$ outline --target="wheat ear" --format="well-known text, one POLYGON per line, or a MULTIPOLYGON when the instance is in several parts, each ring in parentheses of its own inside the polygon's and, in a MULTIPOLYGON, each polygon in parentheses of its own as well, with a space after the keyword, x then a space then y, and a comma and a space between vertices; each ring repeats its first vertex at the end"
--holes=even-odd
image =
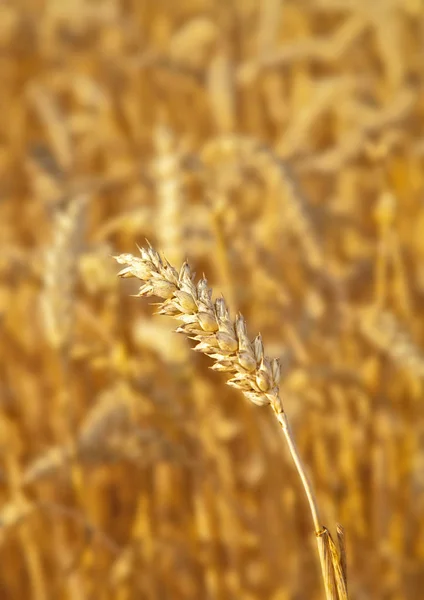
POLYGON ((114 258, 119 264, 126 265, 117 275, 124 278, 134 277, 144 282, 136 296, 157 296, 163 300, 158 305, 158 314, 171 316, 183 323, 175 331, 183 333, 198 343, 193 350, 206 354, 214 360, 212 369, 228 373, 230 377, 227 384, 241 391, 248 400, 260 406, 270 405, 282 429, 307 497, 314 525, 327 600, 341 600, 332 583, 339 571, 336 567, 340 557, 332 552, 333 558, 329 564, 329 534, 327 529, 321 525, 316 501, 297 450, 279 394, 280 364, 278 358, 270 359, 264 355, 264 348, 260 333, 252 342, 248 338, 246 323, 242 315, 238 314, 234 322, 230 318, 229 311, 222 297, 212 300, 212 291, 204 277, 195 283, 194 274, 186 261, 178 272, 149 245, 148 249, 140 248, 141 257, 136 257, 131 254, 122 254, 114 258))

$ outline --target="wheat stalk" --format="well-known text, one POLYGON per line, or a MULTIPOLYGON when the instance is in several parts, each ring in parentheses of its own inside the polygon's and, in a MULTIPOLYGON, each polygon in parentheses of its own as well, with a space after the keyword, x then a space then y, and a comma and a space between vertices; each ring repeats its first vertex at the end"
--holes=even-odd
MULTIPOLYGON (((344 576, 345 570, 340 568, 340 557, 330 545, 331 538, 326 528, 321 525, 317 506, 312 489, 299 456, 279 394, 280 364, 277 358, 271 359, 265 356, 263 342, 260 334, 251 342, 248 336, 245 319, 239 313, 233 323, 223 296, 212 301, 212 292, 204 276, 195 284, 194 274, 186 261, 178 272, 150 246, 146 248, 140 248, 141 257, 125 254, 114 257, 119 264, 126 265, 117 275, 124 278, 136 278, 144 282, 136 296, 157 296, 163 300, 158 305, 158 314, 170 316, 182 322, 176 331, 184 334, 198 343, 193 350, 206 354, 214 360, 213 370, 225 372, 230 376, 227 384, 241 391, 247 399, 259 406, 270 405, 282 429, 307 497, 314 525, 327 600, 345 600, 348 595, 340 596, 332 582, 344 576)), ((346 589, 346 580, 336 587, 346 589)))

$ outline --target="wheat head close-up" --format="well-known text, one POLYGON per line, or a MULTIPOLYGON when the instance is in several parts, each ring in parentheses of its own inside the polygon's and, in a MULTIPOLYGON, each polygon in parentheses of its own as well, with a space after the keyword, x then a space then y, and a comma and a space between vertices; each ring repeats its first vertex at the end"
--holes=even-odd
POLYGON ((0 0, 0 600, 419 600, 424 597, 424 6, 421 0, 0 0))

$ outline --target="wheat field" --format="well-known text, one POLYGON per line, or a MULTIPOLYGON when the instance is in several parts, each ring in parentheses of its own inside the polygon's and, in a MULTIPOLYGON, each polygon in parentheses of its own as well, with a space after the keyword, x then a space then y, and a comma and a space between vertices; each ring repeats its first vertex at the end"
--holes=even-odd
MULTIPOLYGON (((345 530, 350 600, 417 600, 424 593, 424 6, 417 0, 0 0, 0 600, 325 600, 308 503, 276 419, 258 395, 245 399, 189 340, 175 333, 175 322, 136 296, 139 285, 121 278, 113 256, 135 254, 149 242, 177 268, 187 259, 200 280, 204 272, 217 298, 223 297, 233 320, 244 316, 252 339, 259 331, 267 354, 280 362, 265 363, 259 390, 269 390, 269 377, 277 386, 323 519, 335 540, 339 522, 345 530)), ((165 299, 169 290, 161 284, 153 292, 165 299)), ((221 336, 224 349, 234 342, 221 336)))

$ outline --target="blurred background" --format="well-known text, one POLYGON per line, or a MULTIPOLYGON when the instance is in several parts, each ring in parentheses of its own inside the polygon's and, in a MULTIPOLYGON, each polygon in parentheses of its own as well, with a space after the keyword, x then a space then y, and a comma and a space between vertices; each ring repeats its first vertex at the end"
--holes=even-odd
POLYGON ((178 268, 186 256, 200 277, 204 271, 217 294, 223 293, 232 311, 244 312, 252 338, 261 331, 267 354, 282 358, 282 399, 317 494, 323 522, 334 533, 338 521, 346 528, 349 590, 355 600, 414 600, 424 587, 424 4, 416 0, 0 0, 0 597, 4 600, 183 600, 319 600, 323 595, 311 519, 300 484, 271 411, 251 405, 208 368, 211 361, 190 351, 189 343, 172 332, 176 323, 155 315, 146 300, 132 298, 135 282, 118 280, 113 254, 136 251, 146 238, 178 268))

